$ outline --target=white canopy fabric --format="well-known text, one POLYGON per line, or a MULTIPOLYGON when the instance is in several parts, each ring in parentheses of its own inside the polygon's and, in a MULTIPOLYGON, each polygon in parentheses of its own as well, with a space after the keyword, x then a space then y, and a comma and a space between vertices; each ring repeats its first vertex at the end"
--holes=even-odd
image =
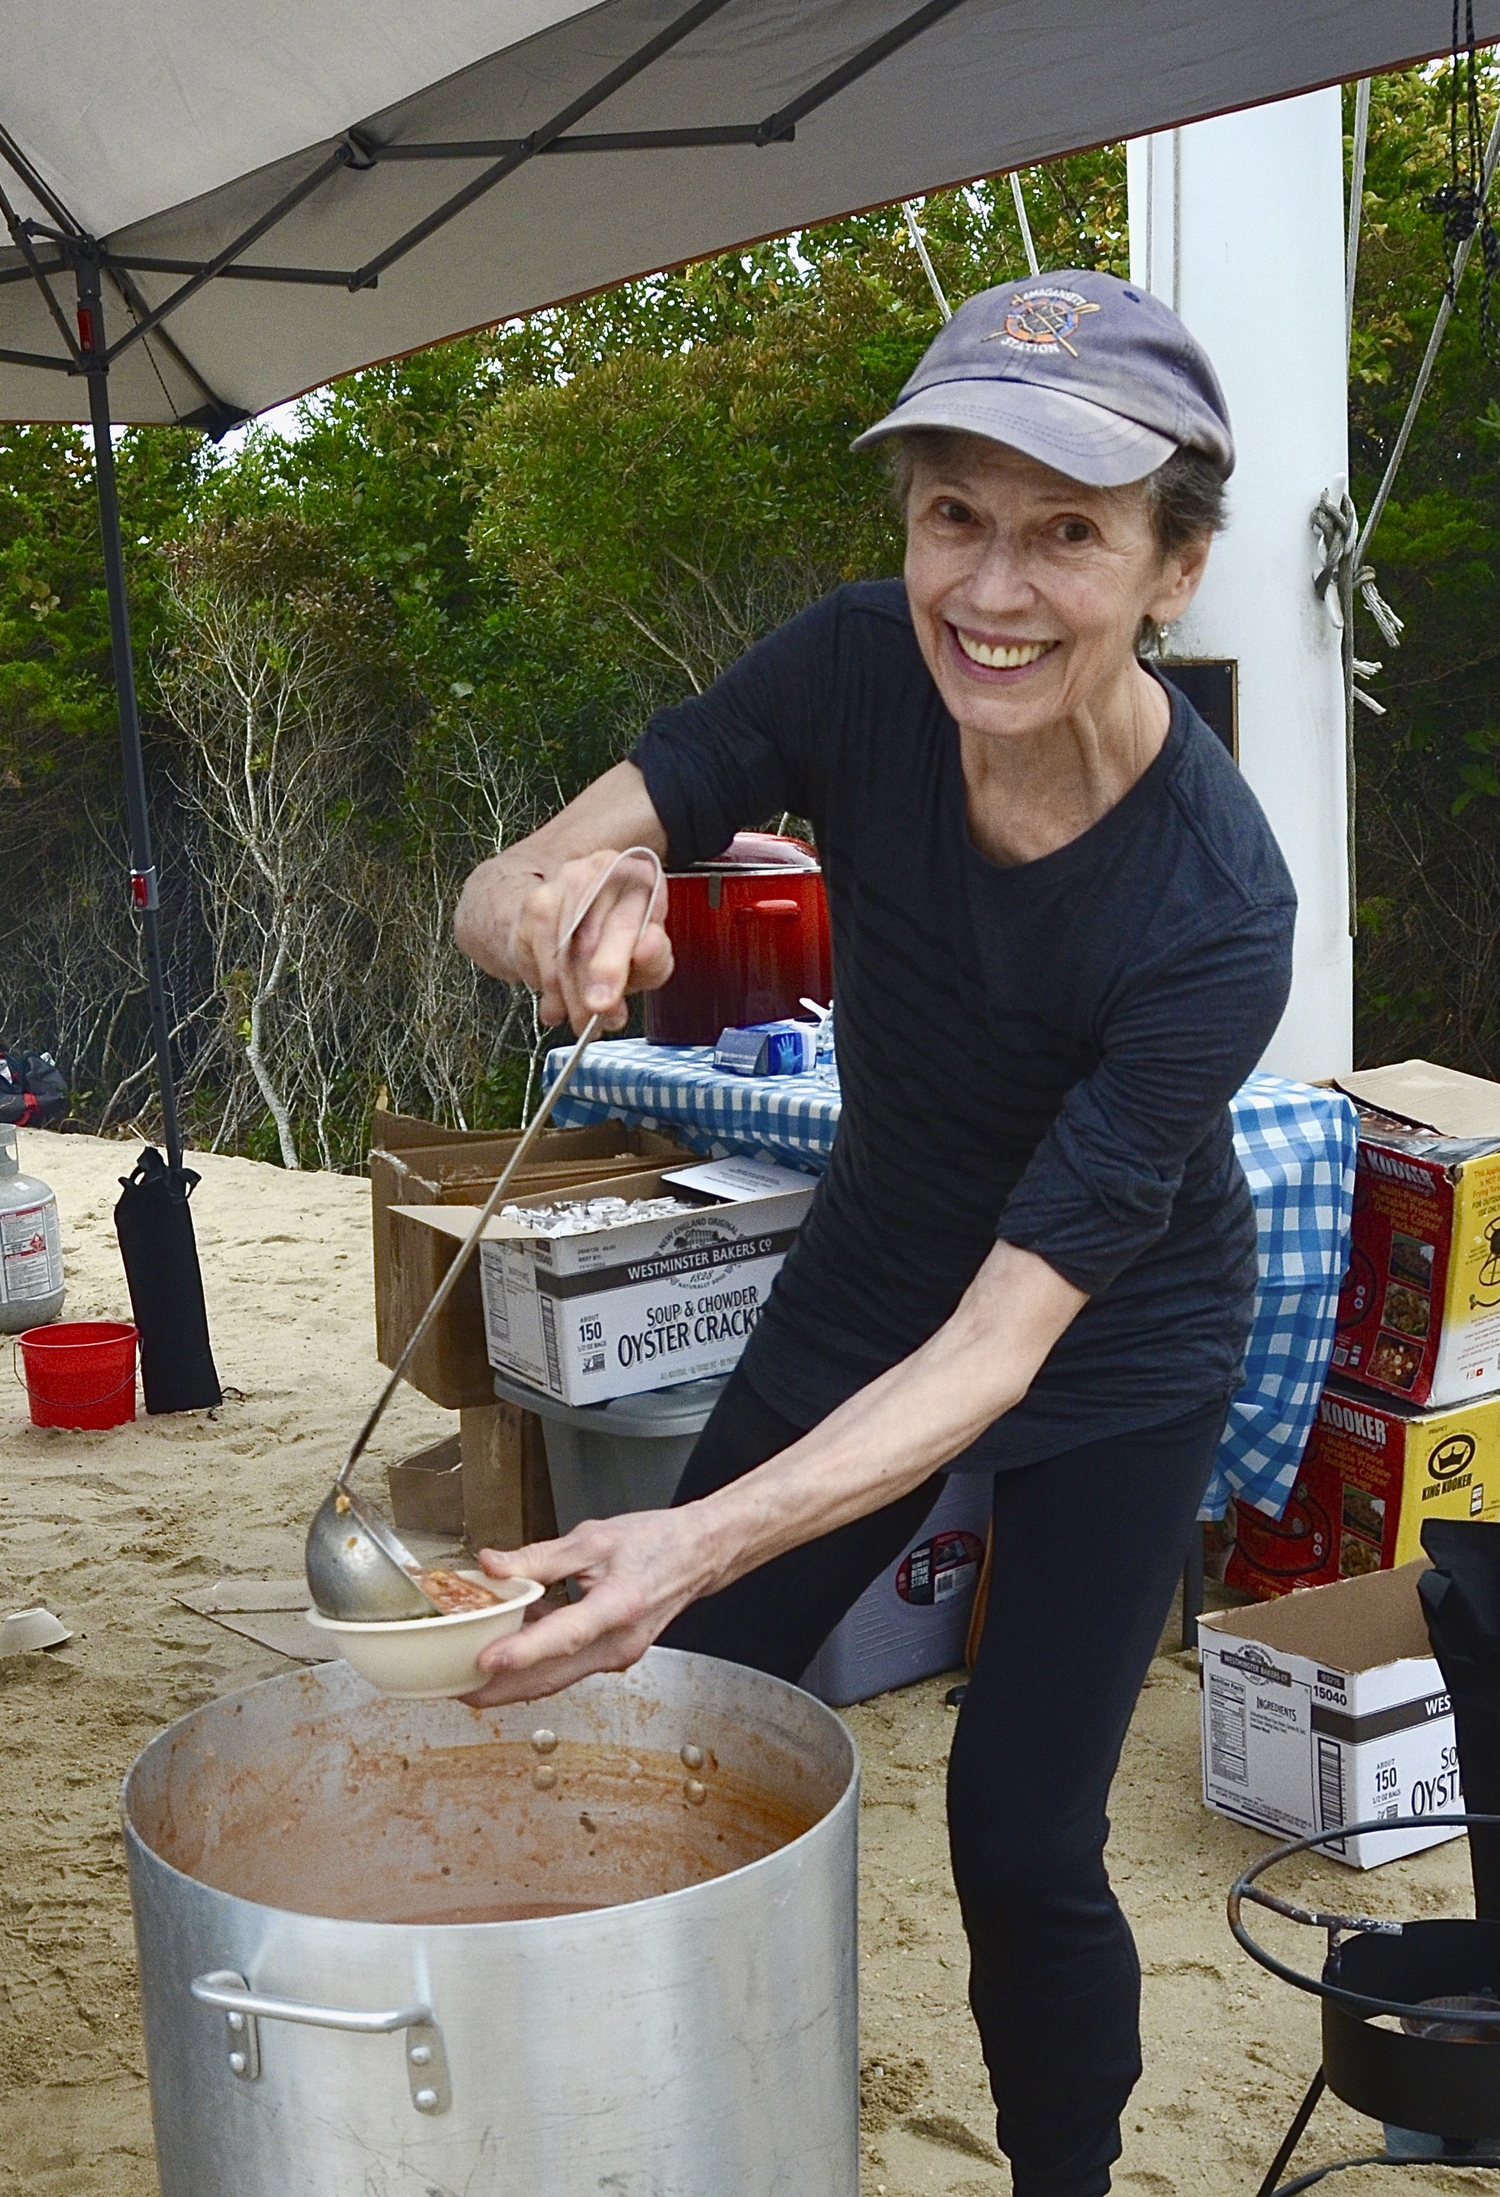
MULTIPOLYGON (((0 0, 7 65, 0 101, 0 180, 13 242, 0 252, 0 418, 86 420, 90 398, 71 335, 79 259, 102 262, 111 413, 116 420, 225 426, 351 369, 648 271, 856 209, 1408 62, 1447 49, 1449 0, 813 0, 447 0, 418 9, 401 0, 0 0)), ((1476 0, 1480 37, 1500 38, 1500 0, 1476 0)), ((1295 320, 1295 300, 1273 298, 1265 308, 1295 320)))

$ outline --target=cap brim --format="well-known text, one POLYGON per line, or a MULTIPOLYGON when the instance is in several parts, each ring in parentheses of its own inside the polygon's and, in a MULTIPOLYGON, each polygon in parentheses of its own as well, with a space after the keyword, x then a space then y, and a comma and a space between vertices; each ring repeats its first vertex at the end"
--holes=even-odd
POLYGON ((933 428, 970 433, 1013 447, 1069 478, 1090 486, 1111 487, 1138 481, 1162 466, 1177 447, 1169 438, 1081 397, 1023 382, 988 377, 939 383, 920 390, 859 436, 851 446, 857 452, 908 429, 933 428))

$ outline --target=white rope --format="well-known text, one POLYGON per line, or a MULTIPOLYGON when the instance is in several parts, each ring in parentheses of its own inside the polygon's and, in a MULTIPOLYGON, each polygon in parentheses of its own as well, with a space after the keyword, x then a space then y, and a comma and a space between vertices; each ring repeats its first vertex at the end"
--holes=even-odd
POLYGON ((1375 574, 1372 567, 1366 566, 1357 569, 1353 583, 1359 590, 1370 614, 1387 645, 1394 648, 1401 645, 1400 637, 1405 623, 1381 597, 1375 585, 1375 574))
POLYGON ((1323 600, 1340 635, 1343 683, 1346 784, 1346 853, 1348 888, 1347 919, 1350 938, 1357 936, 1357 780, 1354 725, 1356 700, 1382 715, 1383 707, 1355 686, 1356 673, 1368 677, 1381 666, 1359 662, 1352 653, 1354 545, 1358 530, 1357 512, 1347 489, 1340 487, 1337 500, 1326 490, 1312 512, 1311 525, 1323 542, 1323 562, 1314 582, 1315 594, 1323 600))
MULTIPOLYGON (((1364 565, 1370 542, 1382 516, 1400 466, 1447 327, 1475 237, 1482 224, 1477 221, 1474 229, 1462 242, 1454 259, 1451 280, 1442 298, 1409 404, 1384 474, 1355 548, 1355 562, 1364 565)), ((1478 211, 1482 213, 1500 156, 1500 110, 1497 114, 1487 146, 1480 180, 1478 211)))
MULTIPOLYGON (((1357 936, 1355 704, 1379 716, 1386 714, 1385 706, 1358 684, 1382 670, 1381 662, 1356 658, 1353 648, 1353 606, 1357 590, 1388 648, 1400 647, 1404 622, 1378 592, 1374 568, 1365 562, 1367 548, 1386 506, 1431 376, 1474 240, 1482 224, 1478 221, 1458 249, 1403 422, 1362 531, 1348 490, 1342 489, 1336 502, 1326 490, 1312 513, 1311 525, 1323 542, 1323 561, 1313 585, 1340 632, 1345 704, 1346 804, 1350 936, 1357 936)), ((1357 85, 1346 236, 1346 362, 1351 347, 1370 104, 1370 82, 1365 78, 1357 85)), ((1500 152, 1500 115, 1498 111, 1482 163, 1477 212, 1482 215, 1500 152)))
POLYGON ((910 239, 924 270, 945 323, 952 319, 952 311, 936 273, 927 249, 924 237, 909 202, 902 205, 910 239))
POLYGON ((1370 80, 1366 78, 1359 81, 1356 89, 1353 140, 1346 234, 1346 360, 1351 346, 1356 279, 1361 231, 1362 205, 1370 107, 1370 80))
POLYGON ((1029 270, 1033 277, 1039 275, 1040 269, 1026 210, 1019 173, 1012 170, 1010 177, 1012 196, 1029 270))

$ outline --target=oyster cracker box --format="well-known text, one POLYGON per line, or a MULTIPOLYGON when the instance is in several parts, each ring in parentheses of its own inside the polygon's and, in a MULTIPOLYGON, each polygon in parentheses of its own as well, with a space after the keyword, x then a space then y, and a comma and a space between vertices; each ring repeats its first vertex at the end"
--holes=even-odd
POLYGON ((482 1287, 490 1363, 576 1406, 725 1373, 737 1362, 811 1200, 816 1180, 769 1162, 729 1159, 592 1185, 589 1195, 639 1199, 688 1194, 696 1201, 689 1212, 551 1238, 507 1221, 480 1248, 482 1287))
MULTIPOLYGON (((687 1211, 552 1237, 517 1219, 494 1219, 478 1249, 488 1357, 492 1367, 575 1407, 727 1373, 738 1360, 811 1201, 817 1178, 763 1160, 729 1159, 635 1173, 521 1199, 529 1209, 614 1196, 627 1202, 677 1196, 687 1211)), ((404 1209, 438 1231, 460 1237, 475 1214, 458 1206, 404 1209)))
POLYGON ((1340 1298, 1332 1370, 1342 1378, 1424 1405, 1442 1405, 1500 1390, 1500 1084, 1415 1060, 1337 1078, 1361 1111, 1350 1263, 1340 1298))
MULTIPOLYGON (((1452 1814, 1463 1808, 1451 1705, 1426 1632, 1415 1580, 1427 1566, 1425 1557, 1401 1567, 1290 1594, 1274 1603, 1213 1613, 1200 1619, 1203 1792, 1209 1808, 1286 1840, 1386 1817, 1452 1814)), ((1463 1834, 1437 1826, 1335 1839, 1325 1851, 1354 1867, 1368 1868, 1463 1834)))

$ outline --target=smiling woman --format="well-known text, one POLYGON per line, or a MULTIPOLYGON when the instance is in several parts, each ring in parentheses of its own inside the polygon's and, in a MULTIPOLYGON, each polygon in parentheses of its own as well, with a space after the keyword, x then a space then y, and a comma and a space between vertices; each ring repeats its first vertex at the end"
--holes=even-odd
MULTIPOLYGON (((1198 542, 1208 543, 1223 527, 1227 517, 1224 479, 1215 461, 1204 452, 1181 446, 1138 486, 1145 498, 1157 547, 1163 559, 1198 542)), ((891 438, 887 445, 893 498, 898 512, 905 520, 919 461, 937 472, 961 463, 964 446, 976 440, 957 430, 913 428, 891 438)), ((1143 618, 1135 640, 1138 649, 1147 649, 1160 622, 1143 618)))
POLYGON ((866 444, 897 437, 908 536, 904 580, 842 588, 757 645, 702 696, 655 717, 633 753, 541 831, 475 871, 458 911, 458 941, 485 969, 538 987, 544 1012, 622 1020, 624 993, 667 980, 671 943, 626 872, 564 950, 568 922, 618 846, 648 845, 681 868, 782 808, 814 820, 833 927, 843 1111, 832 1161, 738 1367, 692 1456, 671 1510, 587 1523, 562 1540, 483 1558, 492 1575, 577 1580, 581 1599, 484 1652, 482 1702, 530 1698, 635 1659, 656 1638, 796 1678, 865 1587, 913 1537, 950 1468, 994 1475, 991 1613, 952 1748, 948 1799, 955 1876, 972 1953, 971 1994, 1018 2197, 1102 2197, 1138 2059, 1135 1951, 1103 1866, 1108 1788, 1239 1375, 1256 1282, 1256 1229, 1226 1110, 1278 1022, 1289 984, 1294 894, 1264 817, 1218 741, 1136 651, 1139 632, 1179 615, 1204 568, 1234 452, 1214 370, 1175 315, 1114 277, 1070 272, 962 305, 866 444))
POLYGON ((1021 452, 974 435, 916 429, 908 462, 906 592, 916 638, 940 694, 960 729, 971 833, 980 849, 996 861, 1034 860, 1071 841, 1114 807, 1160 749, 1170 718, 1165 692, 1135 660, 1139 633, 1173 622, 1192 598, 1212 539, 1204 530, 1169 551, 1162 547, 1146 485, 1090 486, 1066 478, 1021 452), (1073 728, 1071 741, 1056 736, 1063 723, 1073 728))

